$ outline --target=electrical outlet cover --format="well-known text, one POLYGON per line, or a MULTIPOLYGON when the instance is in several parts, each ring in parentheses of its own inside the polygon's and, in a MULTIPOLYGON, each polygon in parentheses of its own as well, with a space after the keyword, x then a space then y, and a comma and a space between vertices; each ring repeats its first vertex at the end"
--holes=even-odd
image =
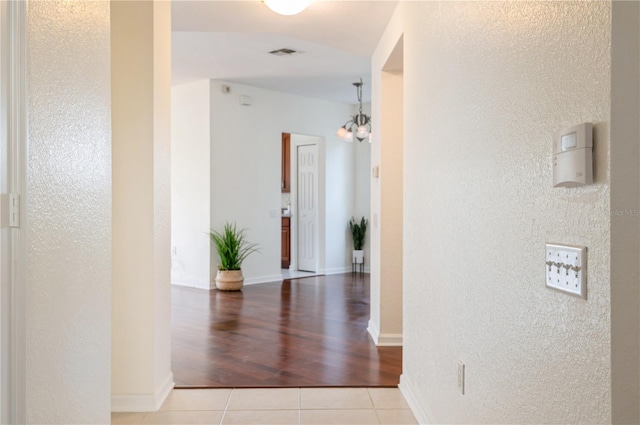
POLYGON ((545 254, 546 261, 545 268, 545 282, 546 286, 552 289, 564 292, 580 298, 586 299, 587 295, 587 264, 586 247, 582 246, 553 243, 547 243, 545 254))

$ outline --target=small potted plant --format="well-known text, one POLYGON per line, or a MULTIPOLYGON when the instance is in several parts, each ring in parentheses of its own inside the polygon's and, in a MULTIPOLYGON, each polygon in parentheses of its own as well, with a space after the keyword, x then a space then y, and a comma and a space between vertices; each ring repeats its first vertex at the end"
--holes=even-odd
POLYGON ((354 217, 349 221, 349 225, 353 239, 353 243, 354 247, 352 261, 355 264, 362 264, 364 261, 364 253, 363 249, 365 238, 366 231, 367 227, 367 221, 363 216, 359 224, 356 221, 354 217))
POLYGON ((217 289, 224 291, 236 291, 242 288, 244 280, 241 268, 243 261, 252 253, 258 251, 258 244, 249 243, 245 238, 245 233, 246 229, 238 229, 236 224, 226 222, 222 233, 212 229, 209 234, 211 240, 215 246, 220 259, 217 275, 215 280, 217 289))

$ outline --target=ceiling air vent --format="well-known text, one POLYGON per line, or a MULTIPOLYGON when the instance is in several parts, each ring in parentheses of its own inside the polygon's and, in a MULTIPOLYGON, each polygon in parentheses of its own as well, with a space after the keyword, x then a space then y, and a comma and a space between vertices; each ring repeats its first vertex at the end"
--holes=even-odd
POLYGON ((275 50, 268 52, 271 54, 278 56, 289 56, 298 54, 299 52, 295 50, 287 48, 283 48, 275 50))

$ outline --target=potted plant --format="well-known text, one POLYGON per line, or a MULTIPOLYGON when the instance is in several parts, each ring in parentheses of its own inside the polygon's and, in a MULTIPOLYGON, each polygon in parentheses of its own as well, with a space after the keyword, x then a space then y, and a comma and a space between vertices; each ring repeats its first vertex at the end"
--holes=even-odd
POLYGON ((215 280, 217 288, 222 291, 236 291, 242 288, 244 279, 242 273, 241 267, 244 260, 252 253, 258 251, 258 244, 249 243, 245 238, 245 233, 246 229, 238 229, 237 224, 226 222, 222 233, 212 229, 209 234, 211 241, 215 244, 220 260, 217 275, 215 280))
POLYGON ((353 239, 353 243, 354 247, 352 261, 355 264, 363 264, 364 260, 364 253, 363 249, 365 238, 366 231, 367 227, 367 221, 363 216, 359 224, 358 224, 353 216, 349 222, 349 225, 353 239))

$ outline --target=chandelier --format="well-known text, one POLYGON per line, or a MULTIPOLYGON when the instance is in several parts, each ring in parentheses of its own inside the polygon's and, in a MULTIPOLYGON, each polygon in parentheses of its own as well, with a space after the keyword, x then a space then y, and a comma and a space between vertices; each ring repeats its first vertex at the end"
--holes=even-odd
POLYGON ((354 134, 355 132, 355 138, 361 142, 368 138, 371 144, 371 117, 363 113, 362 108, 362 89, 363 83, 361 78, 359 82, 354 82, 353 84, 356 88, 359 105, 359 113, 355 115, 341 127, 337 131, 336 135, 340 138, 348 142, 353 142, 354 134))
POLYGON ((263 0, 264 4, 265 4, 274 12, 283 15, 294 15, 299 13, 303 11, 311 2, 311 0, 263 0))

